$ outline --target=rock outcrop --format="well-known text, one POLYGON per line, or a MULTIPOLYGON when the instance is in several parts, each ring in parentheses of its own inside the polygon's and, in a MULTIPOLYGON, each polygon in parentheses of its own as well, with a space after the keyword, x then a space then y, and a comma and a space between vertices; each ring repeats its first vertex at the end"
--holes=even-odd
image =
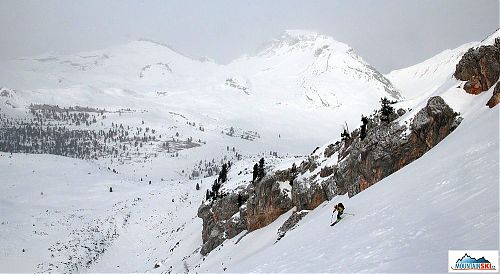
POLYGON ((315 208, 323 202, 328 199, 326 192, 320 184, 312 184, 308 179, 304 178, 300 178, 295 180, 292 188, 292 200, 298 211, 305 210, 311 210, 315 208))
POLYGON ((203 245, 200 253, 204 256, 227 239, 229 239, 237 235, 241 232, 246 229, 246 207, 244 203, 248 198, 248 188, 240 190, 236 193, 231 193, 214 201, 206 202, 201 205, 198 210, 198 215, 203 221, 203 228, 202 235, 203 245))
POLYGON ((247 230, 252 231, 261 228, 271 223, 282 214, 288 211, 293 207, 291 195, 285 191, 284 192, 280 186, 280 182, 283 184, 290 184, 286 181, 281 181, 279 176, 270 175, 257 182, 253 192, 250 196, 247 202, 247 230))
POLYGON ((493 45, 486 45, 470 49, 464 54, 462 58, 456 66, 456 70, 454 74, 455 78, 466 82, 463 89, 468 93, 476 95, 491 88, 498 80, 500 73, 500 38, 496 38, 493 45))
MULTIPOLYGON (((398 119, 406 114, 405 109, 399 109, 388 116, 384 116, 378 111, 366 118, 368 122, 363 121, 363 133, 360 129, 342 133, 342 140, 321 149, 317 148, 297 166, 286 169, 271 172, 260 180, 212 202, 206 202, 199 207, 198 216, 203 219, 203 246, 200 252, 205 255, 219 245, 226 239, 232 238, 245 230, 252 231, 263 227, 276 220, 279 216, 295 207, 295 211, 278 231, 278 240, 297 224, 309 211, 337 195, 347 194, 352 197, 419 158, 451 133, 461 123, 461 118, 444 101, 440 96, 429 98, 426 106, 409 120, 405 116, 405 122, 398 119)), ((500 75, 500 38, 496 38, 494 44, 469 49, 456 66, 454 77, 465 82, 464 88, 468 93, 479 94, 490 89, 496 84, 492 96, 487 105, 491 108, 500 103, 500 84, 497 83, 500 75)))
POLYGON ((349 137, 328 146, 321 150, 317 149, 310 156, 303 160, 299 166, 271 172, 259 180, 213 201, 204 203, 199 207, 198 216, 203 219, 202 246, 201 253, 205 255, 226 240, 235 236, 245 230, 252 231, 263 227, 276 220, 279 216, 296 206, 296 210, 278 232, 278 239, 294 227, 307 212, 337 195, 349 194, 353 196, 417 159, 437 144, 456 128, 461 120, 457 118, 458 114, 449 107, 441 97, 433 97, 428 100, 427 105, 416 114, 409 126, 394 119, 406 113, 402 111, 396 112, 389 122, 380 120, 380 113, 376 112, 367 119, 366 136, 362 141, 358 129, 350 133, 349 137))
POLYGON ((245 230, 252 231, 264 227, 272 222, 281 215, 289 210, 293 207, 291 195, 289 188, 291 188, 290 182, 293 178, 289 170, 284 170, 273 173, 249 185, 245 188, 241 188, 213 201, 208 201, 202 204, 198 210, 198 215, 203 221, 203 228, 202 235, 203 245, 200 254, 205 255, 222 243, 227 239, 230 239, 245 230))
POLYGON ((397 122, 389 123, 380 123, 375 116, 371 118, 368 125, 367 136, 362 140, 358 137, 348 146, 341 147, 339 155, 347 155, 338 159, 338 165, 333 167, 336 171, 329 183, 329 189, 333 189, 338 194, 343 194, 346 189, 349 196, 353 196, 419 158, 443 139, 457 127, 460 120, 456 119, 458 115, 447 105, 441 97, 433 97, 428 100, 427 105, 416 114, 408 129, 406 125, 397 122))
POLYGON ((487 105, 489 108, 493 108, 494 107, 498 104, 500 103, 500 82, 497 82, 497 83, 494 89, 492 97, 488 100, 487 105))
POLYGON ((292 213, 292 214, 283 224, 278 230, 278 236, 276 242, 280 240, 283 236, 284 237, 287 232, 294 229, 300 220, 308 214, 310 212, 307 210, 302 210, 300 211, 296 211, 292 213))

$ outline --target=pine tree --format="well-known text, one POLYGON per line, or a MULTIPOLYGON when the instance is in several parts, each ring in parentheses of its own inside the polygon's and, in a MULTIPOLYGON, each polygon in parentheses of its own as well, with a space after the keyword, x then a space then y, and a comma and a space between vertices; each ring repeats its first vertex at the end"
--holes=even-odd
POLYGON ((295 163, 293 163, 290 171, 291 175, 290 181, 290 185, 293 185, 293 183, 295 179, 297 176, 298 171, 295 163))
POLYGON ((222 183, 226 182, 227 178, 228 166, 225 162, 222 166, 222 168, 219 174, 219 178, 218 178, 220 183, 222 184, 222 183))
POLYGON ((213 184, 212 187, 213 197, 214 199, 218 198, 219 194, 219 192, 218 194, 221 185, 220 184, 218 180, 219 179, 216 179, 213 184))
POLYGON ((200 190, 200 187, 198 182, 196 185, 196 190, 200 190))
POLYGON ((252 182, 255 182, 258 176, 258 168, 259 168, 257 163, 255 163, 253 169, 253 177, 252 182))
POLYGON ((264 161, 265 163, 264 158, 261 158, 259 161, 258 171, 258 175, 259 179, 261 179, 265 176, 264 161))
POLYGON ((342 134, 341 132, 341 139, 344 141, 348 140, 349 138, 350 140, 350 134, 348 130, 348 128, 344 127, 343 132, 342 134))
POLYGON ((362 114, 361 122, 362 120, 362 123, 360 131, 360 139, 363 140, 366 136, 366 127, 368 123, 368 119, 364 116, 362 114))
POLYGON ((394 114, 394 109, 391 105, 396 103, 395 101, 391 101, 385 97, 381 99, 381 107, 380 112, 381 110, 381 116, 380 120, 387 123, 389 122, 390 118, 391 115, 394 114))

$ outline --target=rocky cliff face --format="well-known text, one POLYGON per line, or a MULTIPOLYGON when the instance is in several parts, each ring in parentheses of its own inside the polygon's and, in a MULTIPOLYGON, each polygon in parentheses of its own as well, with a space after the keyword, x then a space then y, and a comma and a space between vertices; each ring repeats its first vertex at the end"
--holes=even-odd
POLYGON ((268 225, 284 213, 295 207, 300 214, 292 214, 278 236, 282 235, 291 228, 306 214, 303 213, 315 208, 323 202, 337 195, 349 194, 353 196, 417 159, 437 144, 456 128, 460 121, 455 113, 444 101, 441 97, 433 97, 428 100, 427 105, 416 114, 409 125, 395 120, 405 113, 401 110, 391 117, 390 122, 381 122, 378 111, 368 118, 366 137, 361 141, 359 128, 350 133, 350 137, 314 152, 295 169, 291 168, 272 172, 260 180, 212 202, 205 202, 199 209, 198 216, 203 219, 203 246, 201 252, 204 256, 227 239, 232 238, 245 230, 252 231, 268 225))
MULTIPOLYGON (((278 239, 291 229, 312 209, 337 195, 347 194, 352 197, 417 159, 436 145, 455 129, 462 119, 439 97, 433 97, 428 100, 427 105, 409 120, 400 121, 400 117, 405 116, 405 111, 400 109, 381 121, 381 115, 378 111, 367 118, 366 135, 362 140, 360 129, 355 130, 342 139, 321 149, 317 149, 296 167, 271 172, 260 180, 212 202, 205 202, 199 209, 198 216, 203 219, 203 245, 201 253, 206 254, 222 243, 226 239, 231 238, 245 230, 252 231, 268 225, 284 213, 295 207, 295 211, 278 232, 278 239)), ((497 83, 500 75, 500 38, 496 38, 494 44, 470 49, 457 64, 454 76, 458 79, 466 82, 464 86, 465 91, 472 94, 479 94, 490 89, 496 84, 492 96, 487 105, 491 108, 500 103, 500 84, 497 83)))
POLYGON ((308 210, 300 210, 302 211, 297 211, 293 212, 291 216, 286 220, 280 228, 279 228, 277 233, 278 235, 276 242, 283 238, 288 231, 293 230, 301 219, 306 216, 309 212, 308 210))
POLYGON ((242 231, 246 229, 246 208, 245 203, 248 198, 249 187, 246 189, 241 189, 237 192, 228 194, 223 197, 211 202, 206 202, 201 205, 198 210, 198 215, 203 221, 203 228, 202 235, 203 245, 200 253, 204 256, 227 239, 232 238, 237 235, 242 231))
POLYGON ((456 70, 454 74, 455 78, 463 81, 467 81, 464 87, 467 93, 478 94, 491 88, 498 80, 500 73, 500 38, 496 38, 494 44, 492 45, 481 46, 477 48, 472 48, 467 51, 457 65, 456 70))
MULTIPOLYGON (((409 126, 398 122, 382 123, 377 114, 370 116, 367 128, 367 135, 362 141, 359 135, 359 129, 352 132, 349 138, 335 144, 331 144, 324 149, 323 157, 313 156, 308 158, 306 166, 315 166, 314 170, 302 170, 303 175, 298 177, 292 188, 293 199, 298 210, 305 209, 313 209, 322 202, 336 195, 348 194, 353 196, 417 159, 437 144, 456 128, 460 121, 455 113, 444 101, 441 97, 431 97, 424 108, 417 113, 409 126), (331 157, 337 157, 336 163, 332 164, 331 157)), ((404 113, 400 111, 400 116, 404 113)))
POLYGON ((276 172, 266 176, 260 180, 250 184, 245 188, 240 188, 213 201, 208 201, 202 204, 198 210, 198 217, 202 218, 203 222, 203 228, 202 235, 203 245, 200 254, 205 255, 226 240, 232 238, 245 230, 252 231, 268 225, 281 215, 289 210, 293 207, 290 190, 291 187, 290 182, 292 178, 289 170, 285 170, 276 172))
MULTIPOLYGON (((466 82, 463 89, 468 93, 476 95, 488 90, 497 83, 500 73, 500 38, 496 38, 493 45, 487 45, 469 49, 456 66, 456 70, 454 74, 455 78, 466 82)), ((490 108, 498 104, 498 92, 495 92, 488 103, 490 108)))
POLYGON ((497 82, 497 83, 494 89, 492 97, 491 97, 487 103, 487 105, 489 108, 493 108, 494 107, 498 104, 500 103, 500 82, 497 82))
POLYGON ((344 160, 340 161, 338 171, 334 176, 332 183, 346 186, 349 196, 353 196, 405 166, 420 157, 443 139, 457 127, 459 122, 456 118, 458 114, 453 111, 444 101, 441 97, 431 97, 425 108, 421 109, 415 116, 409 127, 409 134, 406 125, 395 122, 387 124, 377 124, 376 118, 370 121, 376 124, 367 133, 367 137, 363 140, 358 138, 346 149, 349 153, 344 160))
POLYGON ((247 229, 250 231, 256 230, 269 224, 281 215, 289 210, 293 207, 292 201, 290 193, 281 188, 281 184, 289 184, 289 182, 284 181, 280 181, 279 176, 270 175, 265 177, 259 182, 257 182, 253 193, 247 202, 247 229))

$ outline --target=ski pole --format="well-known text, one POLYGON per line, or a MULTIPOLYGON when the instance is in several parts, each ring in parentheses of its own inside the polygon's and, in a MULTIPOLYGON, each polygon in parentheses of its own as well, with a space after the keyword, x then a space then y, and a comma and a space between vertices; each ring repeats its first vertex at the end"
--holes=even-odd
POLYGON ((342 213, 348 215, 355 216, 355 214, 347 213, 342 213))

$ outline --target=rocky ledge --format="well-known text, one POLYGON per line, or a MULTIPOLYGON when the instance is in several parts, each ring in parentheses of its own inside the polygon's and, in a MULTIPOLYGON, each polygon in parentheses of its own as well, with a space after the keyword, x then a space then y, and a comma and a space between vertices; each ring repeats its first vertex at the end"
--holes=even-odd
POLYGON ((295 207, 295 211, 280 229, 278 238, 294 227, 307 212, 337 195, 349 194, 353 196, 419 158, 442 140, 458 126, 461 120, 458 116, 444 101, 441 97, 431 97, 424 108, 417 112, 409 122, 402 121, 405 111, 401 109, 391 114, 389 118, 382 119, 382 113, 377 111, 367 118, 364 133, 360 128, 342 136, 342 140, 321 149, 317 149, 297 166, 270 172, 262 178, 221 196, 217 199, 205 201, 198 210, 198 215, 203 221, 203 230, 202 234, 203 244, 200 254, 205 255, 228 239, 232 238, 244 231, 252 231, 263 227, 276 220, 279 216, 295 207))
MULTIPOLYGON (((485 45, 475 48, 470 48, 463 56, 456 66, 454 77, 459 80, 466 81, 464 85, 464 90, 468 93, 476 95, 488 90, 495 85, 498 81, 500 73, 500 38, 496 38, 493 45, 485 45)), ((487 104, 491 109, 498 104, 500 100, 499 89, 498 83, 495 87, 493 94, 487 104)))

